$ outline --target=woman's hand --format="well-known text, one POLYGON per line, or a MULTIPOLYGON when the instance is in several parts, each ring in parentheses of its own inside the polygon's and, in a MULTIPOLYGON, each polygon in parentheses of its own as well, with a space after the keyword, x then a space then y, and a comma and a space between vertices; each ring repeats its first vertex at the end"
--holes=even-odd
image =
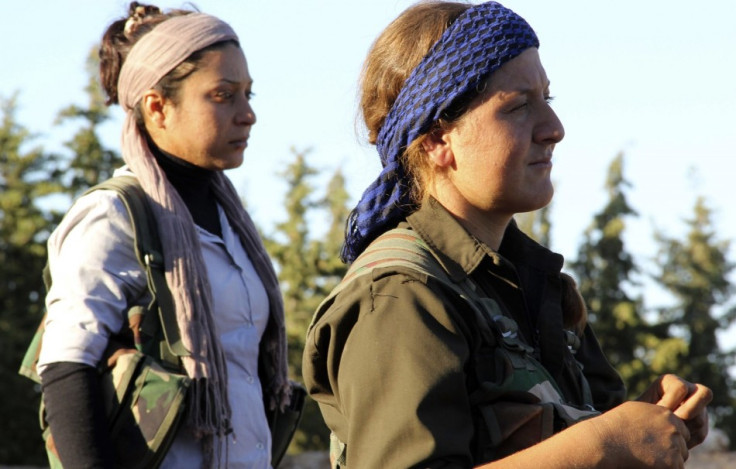
POLYGON ((667 374, 657 379, 637 400, 643 402, 653 403, 668 409, 684 421, 690 433, 690 437, 687 441, 688 448, 693 448, 704 440, 708 432, 708 415, 706 406, 712 401, 712 390, 701 384, 691 383, 675 375, 667 374))
POLYGON ((563 469, 572 467, 610 469, 624 468, 631 469, 683 469, 689 454, 687 441, 691 439, 690 432, 684 421, 667 408, 650 403, 629 401, 601 415, 581 422, 539 443, 505 458, 481 466, 477 469, 488 469, 518 467, 537 467, 542 459, 546 468, 563 469))
POLYGON ((682 419, 676 417, 674 413, 664 407, 643 402, 631 401, 617 407, 596 418, 583 422, 577 425, 591 424, 594 430, 588 434, 597 436, 599 445, 603 448, 602 457, 602 467, 611 467, 682 468, 689 455, 687 443, 691 438, 689 430, 682 419))

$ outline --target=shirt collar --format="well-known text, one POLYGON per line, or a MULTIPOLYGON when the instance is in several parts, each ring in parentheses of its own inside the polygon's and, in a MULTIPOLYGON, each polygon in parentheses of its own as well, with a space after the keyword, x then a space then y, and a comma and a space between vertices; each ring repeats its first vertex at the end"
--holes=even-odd
POLYGON ((453 280, 457 282, 472 274, 484 259, 488 256, 494 264, 500 265, 506 261, 516 265, 522 263, 539 270, 553 272, 560 272, 564 261, 563 257, 540 245, 522 232, 513 221, 509 224, 498 252, 493 250, 467 232, 453 216, 435 199, 430 197, 419 209, 407 217, 407 222, 427 244, 453 280))

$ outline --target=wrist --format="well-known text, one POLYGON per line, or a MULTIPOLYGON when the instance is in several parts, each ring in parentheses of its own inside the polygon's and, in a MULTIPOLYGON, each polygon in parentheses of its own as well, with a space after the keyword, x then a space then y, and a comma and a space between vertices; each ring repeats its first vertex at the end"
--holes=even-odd
POLYGON ((614 469, 617 467, 615 453, 615 444, 610 431, 609 432, 611 423, 605 418, 599 416, 594 418, 581 422, 570 428, 568 431, 575 430, 576 435, 571 435, 574 441, 577 441, 580 448, 575 454, 576 461, 571 467, 579 467, 605 469, 614 469))

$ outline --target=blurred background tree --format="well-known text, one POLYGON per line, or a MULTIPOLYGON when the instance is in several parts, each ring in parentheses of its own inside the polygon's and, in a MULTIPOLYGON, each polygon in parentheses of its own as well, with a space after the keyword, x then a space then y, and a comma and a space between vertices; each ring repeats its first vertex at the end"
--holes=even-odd
POLYGON ((624 154, 619 154, 611 161, 604 187, 608 195, 607 203, 594 217, 593 221, 583 234, 583 240, 578 249, 577 258, 569 264, 577 278, 580 291, 589 308, 589 318, 608 358, 617 369, 627 384, 630 397, 638 396, 655 377, 648 366, 644 344, 659 341, 656 331, 645 319, 643 298, 634 293, 640 285, 637 279, 639 272, 636 262, 626 248, 624 238, 627 219, 638 215, 629 204, 625 193, 629 185, 624 176, 624 154))
POLYGON ((46 261, 46 240, 58 217, 51 211, 44 208, 42 203, 47 197, 62 190, 58 178, 57 158, 39 146, 30 147, 37 138, 15 120, 16 96, 0 100, 0 212, 0 382, 0 441, 0 461, 10 463, 40 463, 44 455, 38 420, 39 390, 28 380, 18 374, 21 359, 43 314, 44 289, 41 272, 46 261))
POLYGON ((0 130, 0 280, 0 379, 2 383, 0 401, 0 463, 13 464, 37 464, 46 462, 39 424, 40 388, 17 373, 22 358, 43 315, 45 290, 41 274, 46 261, 46 240, 59 221, 71 198, 110 176, 122 160, 115 151, 104 147, 99 137, 98 127, 109 118, 108 110, 104 105, 101 88, 97 79, 96 47, 90 54, 87 63, 89 81, 85 89, 88 100, 86 108, 72 105, 58 113, 57 125, 68 125, 71 129, 77 122, 82 121, 70 140, 64 144, 70 154, 55 154, 44 151, 42 147, 28 148, 37 137, 15 121, 16 96, 1 101, 2 123, 0 130))
POLYGON ((654 357, 651 368, 658 373, 678 373, 693 381, 705 384, 713 391, 714 398, 710 406, 714 420, 714 424, 728 433, 733 444, 736 439, 736 391, 733 378, 729 373, 729 368, 734 365, 734 350, 722 350, 718 342, 717 333, 732 326, 736 317, 736 307, 728 306, 734 291, 734 285, 727 279, 735 264, 727 259, 731 241, 718 239, 713 227, 710 210, 703 199, 699 198, 694 205, 692 217, 686 221, 689 230, 684 240, 679 240, 658 232, 656 238, 660 246, 657 262, 660 271, 654 279, 672 295, 674 302, 671 306, 662 307, 657 310, 661 325, 666 327, 669 335, 679 342, 677 347, 653 347, 654 357))
MULTIPOLYGON (((347 215, 347 195, 344 178, 339 171, 335 172, 328 184, 324 197, 317 197, 310 180, 319 173, 306 162, 307 151, 302 152, 292 149, 294 160, 281 174, 288 186, 285 197, 286 219, 276 224, 274 234, 264 235, 264 243, 276 265, 284 299, 291 379, 302 382, 302 358, 307 330, 314 312, 319 304, 339 282, 346 269, 339 259, 339 252, 343 238, 343 222, 347 215), (326 231, 315 233, 314 228, 320 226, 327 227, 326 231), (315 219, 326 219, 326 223, 314 223, 315 219)), ((314 401, 308 398, 300 426, 290 448, 289 453, 328 448, 329 432, 314 401)))
POLYGON ((84 89, 88 99, 86 107, 80 107, 76 105, 70 105, 59 112, 55 121, 57 125, 79 125, 75 135, 63 144, 71 153, 64 175, 65 189, 74 198, 80 195, 87 189, 112 176, 113 171, 122 164, 122 158, 116 151, 104 147, 99 135, 98 127, 110 119, 110 110, 105 104, 104 94, 98 79, 99 62, 97 46, 90 50, 86 63, 86 71, 88 75, 88 83, 84 89))

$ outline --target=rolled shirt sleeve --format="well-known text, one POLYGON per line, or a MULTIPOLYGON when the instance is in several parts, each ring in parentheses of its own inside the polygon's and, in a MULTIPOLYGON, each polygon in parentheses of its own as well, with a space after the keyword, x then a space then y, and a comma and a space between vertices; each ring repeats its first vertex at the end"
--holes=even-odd
POLYGON ((123 328, 125 311, 134 304, 143 304, 146 300, 146 277, 134 255, 132 227, 123 203, 114 191, 98 190, 82 197, 74 204, 48 241, 49 263, 52 285, 46 296, 47 318, 38 368, 41 372, 47 363, 64 361, 80 363, 96 366, 104 352, 109 336, 123 328))

